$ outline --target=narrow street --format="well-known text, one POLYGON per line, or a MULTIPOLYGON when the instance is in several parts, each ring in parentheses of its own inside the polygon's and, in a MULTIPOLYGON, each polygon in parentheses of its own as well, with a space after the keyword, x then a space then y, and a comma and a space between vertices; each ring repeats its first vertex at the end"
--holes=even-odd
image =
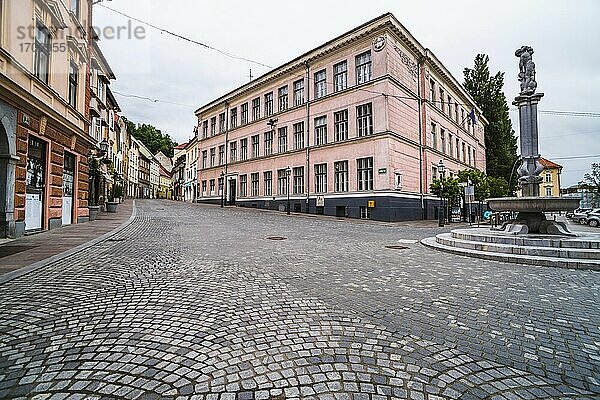
POLYGON ((597 398, 600 392, 600 320, 598 298, 600 279, 598 272, 524 266, 461 257, 428 249, 415 241, 438 233, 438 228, 309 217, 249 209, 229 208, 155 200, 137 200, 135 221, 115 236, 0 286, 0 398, 115 398, 282 399, 301 398, 372 399, 397 398, 428 399, 597 398))

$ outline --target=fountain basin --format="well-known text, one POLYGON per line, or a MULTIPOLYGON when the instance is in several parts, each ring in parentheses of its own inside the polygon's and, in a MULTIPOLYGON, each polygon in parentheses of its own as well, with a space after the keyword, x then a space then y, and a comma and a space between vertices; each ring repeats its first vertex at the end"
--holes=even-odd
POLYGON ((494 211, 508 211, 529 213, 542 212, 549 212, 570 211, 574 210, 580 206, 580 200, 577 198, 561 197, 511 197, 507 198, 497 198, 489 199, 488 202, 489 207, 494 211))

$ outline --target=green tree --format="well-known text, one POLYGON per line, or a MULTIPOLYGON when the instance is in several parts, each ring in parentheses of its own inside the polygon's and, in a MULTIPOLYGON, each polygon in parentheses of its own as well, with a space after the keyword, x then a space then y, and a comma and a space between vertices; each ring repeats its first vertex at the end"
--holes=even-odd
POLYGON ((174 153, 174 147, 178 145, 171 138, 168 134, 164 134, 153 126, 148 124, 136 124, 124 118, 129 134, 139 140, 154 154, 161 150, 167 157, 173 157, 174 153))
POLYGON ((454 177, 446 177, 442 179, 434 179, 430 186, 430 190, 433 195, 444 198, 448 200, 449 204, 454 204, 460 199, 461 195, 461 188, 459 185, 459 180, 454 177))
POLYGON ((592 194, 592 202, 594 207, 597 207, 600 202, 600 163, 593 163, 591 167, 591 173, 587 173, 584 175, 583 186, 589 190, 592 194))
POLYGON ((489 178, 485 173, 479 170, 473 169, 466 170, 458 171, 458 178, 460 182, 467 183, 470 181, 472 186, 474 187, 474 196, 476 201, 483 201, 490 197, 490 193, 489 178))
MULTIPOLYGON (((465 68, 464 73, 465 81, 464 85, 467 91, 474 99, 483 112, 483 116, 488 120, 489 125, 485 127, 485 136, 487 171, 488 175, 495 178, 503 178, 507 183, 510 179, 511 171, 517 159, 517 140, 509 115, 509 109, 503 89, 504 81, 504 73, 498 72, 492 76, 488 68, 489 57, 484 54, 479 54, 475 57, 473 69, 465 68)), ((510 193, 516 189, 516 179, 512 179, 510 193)))
POLYGON ((488 176, 488 180, 489 192, 490 198, 496 198, 509 196, 511 193, 508 182, 502 177, 494 177, 488 176))

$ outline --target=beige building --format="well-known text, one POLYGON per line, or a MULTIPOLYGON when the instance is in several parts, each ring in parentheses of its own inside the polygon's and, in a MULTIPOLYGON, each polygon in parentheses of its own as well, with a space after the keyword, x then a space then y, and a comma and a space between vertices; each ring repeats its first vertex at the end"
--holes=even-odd
POLYGON ((2 0, 0 4, 0 112, 3 116, 0 126, 0 183, 3 187, 0 202, 0 236, 14 237, 39 230, 50 229, 68 224, 86 221, 88 217, 88 155, 96 141, 88 135, 90 93, 89 89, 90 57, 92 42, 91 22, 91 0, 60 0, 52 1, 29 0, 2 0))
POLYGON ((392 14, 385 14, 333 39, 196 110, 198 119, 199 187, 198 201, 253 207, 393 221, 432 218, 439 199, 429 193, 429 186, 437 176, 437 165, 441 159, 450 174, 469 168, 485 169, 484 118, 472 99, 457 80, 431 51, 418 42, 392 14))
POLYGON ((540 158, 539 161, 543 166, 544 168, 540 175, 543 179, 542 183, 540 183, 540 188, 539 190, 540 196, 553 197, 560 197, 560 179, 563 167, 551 161, 544 158, 540 158))

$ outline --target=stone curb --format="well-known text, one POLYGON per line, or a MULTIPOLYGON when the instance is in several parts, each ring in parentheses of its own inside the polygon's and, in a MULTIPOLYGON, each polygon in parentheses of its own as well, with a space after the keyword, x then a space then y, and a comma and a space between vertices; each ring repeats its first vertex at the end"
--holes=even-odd
POLYGON ((131 224, 137 215, 136 209, 135 198, 133 202, 131 215, 127 221, 113 230, 87 242, 79 245, 73 248, 27 266, 0 276, 0 285, 1 285, 44 267, 62 259, 70 256, 104 241, 120 232, 131 224))

